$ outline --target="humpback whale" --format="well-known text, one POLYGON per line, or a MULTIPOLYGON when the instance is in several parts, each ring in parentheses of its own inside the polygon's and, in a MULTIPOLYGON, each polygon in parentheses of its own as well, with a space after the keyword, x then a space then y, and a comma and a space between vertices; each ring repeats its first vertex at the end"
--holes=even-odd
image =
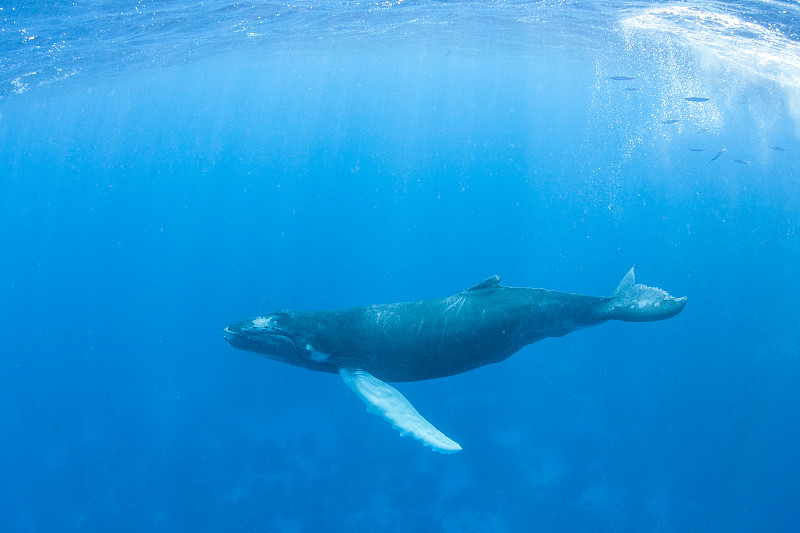
POLYGON ((367 406, 367 410, 384 418, 404 435, 408 434, 439 453, 456 453, 461 447, 430 424, 401 393, 387 383, 433 379, 462 373, 481 366, 502 361, 527 345, 549 337, 560 337, 570 332, 612 320, 639 322, 667 319, 679 313, 686 304, 686 297, 675 298, 661 289, 635 283, 635 266, 626 275, 610 297, 597 297, 532 288, 502 287, 498 276, 490 277, 481 283, 449 297, 418 301, 318 311, 283 310, 232 324, 224 329, 223 336, 232 347, 257 353, 267 358, 313 370, 339 374, 345 383, 367 406))

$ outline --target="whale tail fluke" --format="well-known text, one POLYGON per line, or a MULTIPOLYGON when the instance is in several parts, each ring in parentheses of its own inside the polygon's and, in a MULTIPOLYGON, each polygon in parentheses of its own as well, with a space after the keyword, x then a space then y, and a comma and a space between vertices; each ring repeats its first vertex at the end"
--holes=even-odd
POLYGON ((607 319, 636 322, 653 321, 666 319, 676 315, 685 307, 687 297, 675 298, 662 289, 635 283, 635 265, 625 276, 614 293, 609 299, 606 313, 607 319))

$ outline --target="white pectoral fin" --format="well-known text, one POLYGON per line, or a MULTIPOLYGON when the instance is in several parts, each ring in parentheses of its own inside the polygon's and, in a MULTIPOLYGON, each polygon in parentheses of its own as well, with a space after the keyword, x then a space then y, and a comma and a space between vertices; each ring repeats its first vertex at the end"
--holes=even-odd
POLYGON ((438 430, 423 417, 419 413, 400 392, 363 370, 341 368, 339 372, 346 385, 366 404, 368 412, 378 415, 388 421, 404 435, 410 435, 432 449, 441 453, 455 453, 461 450, 461 446, 446 436, 438 430))

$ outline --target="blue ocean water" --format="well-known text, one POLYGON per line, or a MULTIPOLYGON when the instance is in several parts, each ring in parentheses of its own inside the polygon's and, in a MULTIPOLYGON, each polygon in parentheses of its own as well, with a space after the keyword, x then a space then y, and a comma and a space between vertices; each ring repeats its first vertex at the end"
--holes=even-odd
POLYGON ((800 280, 800 9, 795 2, 310 2, 4 2, 0 7, 0 523, 2 531, 786 531, 800 530, 797 500, 800 471, 800 280), (436 455, 368 413, 337 376, 287 366, 230 348, 221 332, 231 322, 285 308, 320 309, 447 296, 499 273, 503 283, 606 296, 636 262, 640 281, 690 298, 685 311, 668 321, 641 324, 614 322, 531 345, 504 362, 441 380, 399 384, 398 388, 435 425, 465 448, 455 456, 436 455))

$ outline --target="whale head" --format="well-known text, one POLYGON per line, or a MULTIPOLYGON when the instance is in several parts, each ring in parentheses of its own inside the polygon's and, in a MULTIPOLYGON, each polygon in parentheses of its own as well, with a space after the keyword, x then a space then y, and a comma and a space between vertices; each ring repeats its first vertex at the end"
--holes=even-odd
POLYGON ((230 325, 224 329, 223 336, 230 345, 235 348, 254 352, 281 360, 292 357, 297 351, 297 347, 294 341, 291 329, 281 320, 277 312, 276 314, 245 320, 230 325))
POLYGON ((318 370, 335 372, 339 369, 330 366, 327 355, 316 350, 308 340, 308 336, 298 324, 298 312, 292 311, 279 311, 272 314, 241 321, 230 325, 223 330, 223 338, 233 347, 239 349, 256 353, 266 358, 290 364, 318 370))

